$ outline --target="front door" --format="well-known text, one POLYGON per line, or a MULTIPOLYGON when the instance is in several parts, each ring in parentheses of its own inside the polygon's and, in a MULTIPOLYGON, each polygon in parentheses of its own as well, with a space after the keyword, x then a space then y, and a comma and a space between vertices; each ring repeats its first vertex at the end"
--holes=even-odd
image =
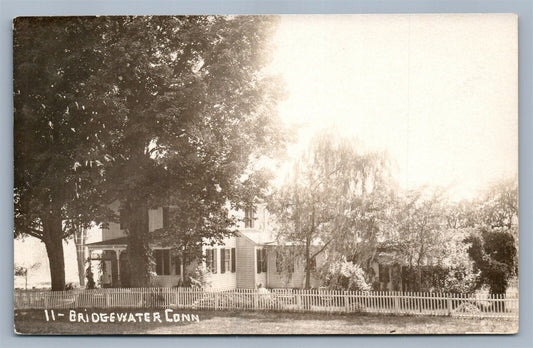
POLYGON ((130 269, 127 254, 124 250, 120 255, 119 259, 120 259, 119 265, 120 269, 120 286, 123 287, 129 287, 131 286, 130 281, 130 269))
POLYGON ((103 260, 102 278, 101 283, 102 281, 102 287, 112 287, 112 279, 113 281, 112 272, 112 261, 110 260, 103 260))

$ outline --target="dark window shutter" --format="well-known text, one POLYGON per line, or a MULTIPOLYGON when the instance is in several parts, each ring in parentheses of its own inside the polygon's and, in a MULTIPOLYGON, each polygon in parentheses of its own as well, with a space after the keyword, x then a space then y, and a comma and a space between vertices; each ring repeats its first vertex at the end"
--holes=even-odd
POLYGON ((206 266, 208 271, 211 271, 212 269, 212 249, 206 249, 206 266))
POLYGON ((218 258, 217 260, 218 248, 217 250, 216 248, 212 250, 213 254, 213 273, 217 273, 218 269, 218 258))
POLYGON ((163 228, 169 227, 169 207, 163 207, 162 211, 163 211, 162 215, 163 223, 163 228))
POLYGON ((267 250, 265 249, 261 250, 263 251, 263 255, 262 259, 263 263, 262 266, 262 270, 263 272, 267 272, 267 250))
POLYGON ((261 271, 261 249, 256 249, 256 265, 257 273, 260 273, 261 271))
POLYGON ((126 214, 124 210, 122 208, 119 212, 119 228, 122 230, 127 229, 127 223, 126 214))
POLYGON ((219 250, 221 250, 220 260, 221 258, 221 273, 225 273, 226 269, 225 268, 225 249, 223 248, 219 250))
POLYGON ((236 266, 235 251, 237 249, 233 248, 231 250, 231 271, 233 274, 236 270, 236 266))
POLYGON ((167 249, 163 250, 162 249, 163 267, 163 275, 170 275, 170 251, 167 249))

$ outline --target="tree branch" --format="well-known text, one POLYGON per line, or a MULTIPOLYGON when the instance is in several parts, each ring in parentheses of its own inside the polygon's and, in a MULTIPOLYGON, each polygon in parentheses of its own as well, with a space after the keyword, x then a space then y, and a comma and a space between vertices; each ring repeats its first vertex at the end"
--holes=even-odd
POLYGON ((315 257, 323 251, 324 251, 324 250, 333 240, 333 238, 331 239, 326 243, 322 246, 322 248, 311 256, 311 259, 315 257))
POLYGON ((36 238, 40 240, 44 240, 43 239, 42 231, 36 230, 37 229, 28 228, 24 233, 28 235, 36 238))

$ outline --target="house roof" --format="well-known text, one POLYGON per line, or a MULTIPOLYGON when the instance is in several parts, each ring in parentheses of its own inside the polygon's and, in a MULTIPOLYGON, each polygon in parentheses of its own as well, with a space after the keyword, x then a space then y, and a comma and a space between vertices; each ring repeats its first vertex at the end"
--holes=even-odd
POLYGON ((245 237, 249 239, 253 242, 257 244, 266 244, 274 242, 268 237, 270 236, 265 236, 265 234, 255 230, 245 231, 247 230, 239 230, 238 232, 245 237))
POLYGON ((86 246, 91 247, 95 247, 114 246, 126 246, 127 244, 127 237, 121 237, 119 238, 111 239, 98 242, 90 243, 86 244, 86 246))

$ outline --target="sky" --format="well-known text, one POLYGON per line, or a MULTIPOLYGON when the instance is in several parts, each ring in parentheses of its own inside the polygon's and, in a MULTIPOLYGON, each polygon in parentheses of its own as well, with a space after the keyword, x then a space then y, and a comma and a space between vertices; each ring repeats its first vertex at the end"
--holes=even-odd
POLYGON ((289 150, 294 157, 306 147, 312 135, 329 126, 335 126, 346 135, 356 137, 371 150, 386 151, 394 163, 395 177, 400 187, 410 189, 425 185, 447 187, 452 199, 473 198, 480 189, 497 180, 518 174, 518 119, 517 16, 510 14, 442 15, 337 15, 283 16, 274 41, 276 49, 270 71, 284 77, 287 85, 288 96, 279 106, 280 115, 286 124, 299 126, 299 139, 289 150))
MULTIPOLYGON (((274 39, 275 49, 269 71, 282 76, 286 82, 287 96, 279 105, 279 114, 285 125, 298 126, 298 139, 290 146, 289 153, 293 158, 306 148, 312 135, 327 127, 336 126, 340 133, 355 137, 370 150, 386 151, 394 163, 395 177, 400 187, 408 189, 425 185, 447 187, 451 199, 473 198, 476 192, 495 180, 518 175, 518 117, 517 18, 513 15, 484 14, 480 15, 455 15, 343 15, 283 16, 274 39)), ((23 241, 15 240, 15 264, 29 267, 38 262, 41 266, 29 272, 29 287, 49 281, 48 265, 44 245, 33 237, 23 241)), ((65 243, 66 282, 77 282, 75 243, 65 243)), ((15 277, 16 287, 24 287, 24 278, 15 277)))

